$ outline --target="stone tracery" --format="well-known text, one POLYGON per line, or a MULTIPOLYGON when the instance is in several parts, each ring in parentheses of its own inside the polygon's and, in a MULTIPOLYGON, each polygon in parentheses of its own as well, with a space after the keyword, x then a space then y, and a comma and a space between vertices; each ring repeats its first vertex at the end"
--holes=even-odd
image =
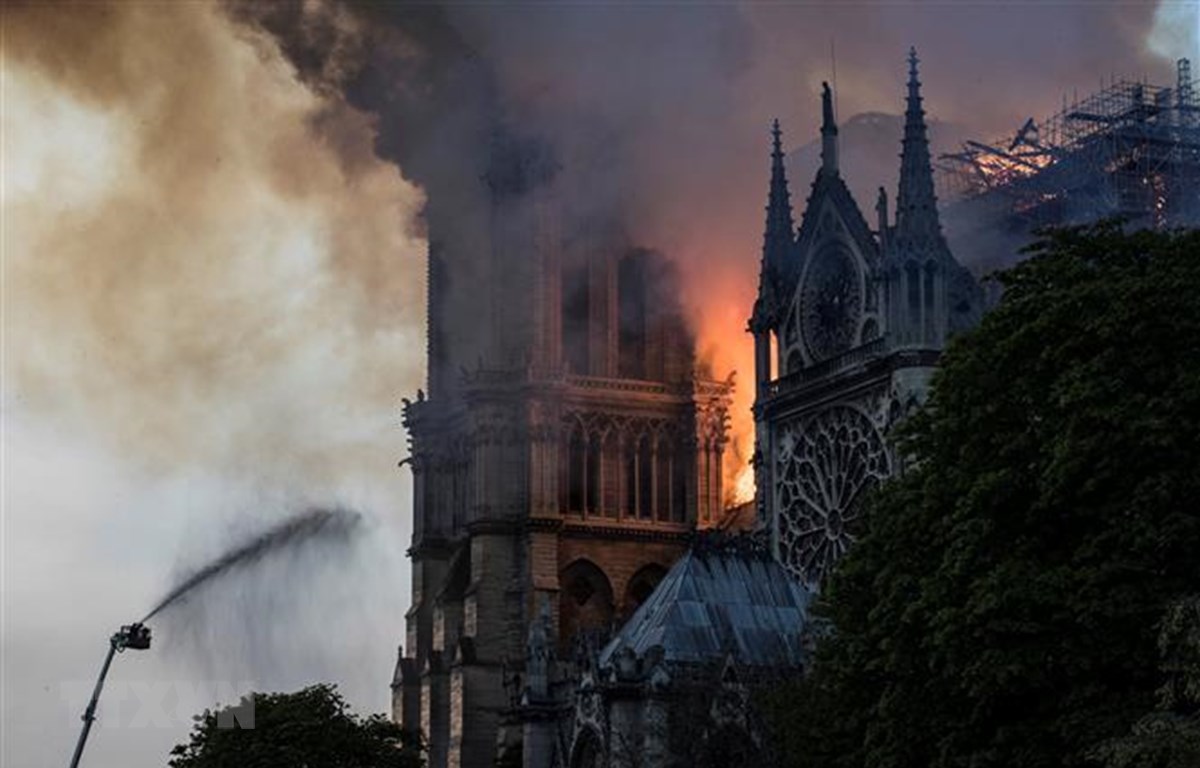
POLYGON ((689 456, 694 449, 692 442, 675 424, 666 420, 590 412, 566 414, 563 423, 563 444, 567 449, 562 453, 563 507, 566 512, 589 517, 603 517, 677 523, 686 523, 689 456))
POLYGON ((840 405, 783 425, 778 435, 776 463, 777 497, 780 555, 787 567, 809 583, 818 583, 854 540, 859 510, 865 491, 890 475, 890 462, 885 442, 869 418, 855 407, 840 405))

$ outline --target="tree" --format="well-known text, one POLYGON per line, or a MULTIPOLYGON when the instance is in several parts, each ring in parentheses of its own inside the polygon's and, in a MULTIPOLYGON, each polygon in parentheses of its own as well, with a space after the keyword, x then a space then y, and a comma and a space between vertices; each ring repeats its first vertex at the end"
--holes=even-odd
POLYGON ((279 694, 253 693, 237 705, 218 710, 207 710, 197 718, 189 742, 174 747, 169 764, 172 768, 238 768, 251 765, 261 768, 419 768, 424 764, 419 736, 376 714, 363 719, 350 712, 333 685, 313 685, 295 693, 279 694))
POLYGON ((1004 297, 975 330, 955 339, 943 355, 927 405, 900 430, 898 449, 907 459, 907 470, 872 496, 862 537, 829 580, 820 609, 836 630, 819 648, 806 681, 773 696, 776 732, 792 764, 817 768, 1077 767, 1088 763, 1096 745, 1123 733, 1151 707, 1161 678, 1155 662, 1156 627, 1168 603, 1197 590, 1200 572, 1200 233, 1124 233, 1116 223, 1047 232, 1026 261, 1000 276, 1004 297))
POLYGON ((1159 635, 1159 647, 1164 683, 1158 692, 1158 706, 1155 711, 1137 722, 1129 735, 1109 741, 1096 750, 1095 757, 1108 768, 1194 768, 1200 765, 1200 598, 1193 597, 1173 604, 1164 618, 1159 635))

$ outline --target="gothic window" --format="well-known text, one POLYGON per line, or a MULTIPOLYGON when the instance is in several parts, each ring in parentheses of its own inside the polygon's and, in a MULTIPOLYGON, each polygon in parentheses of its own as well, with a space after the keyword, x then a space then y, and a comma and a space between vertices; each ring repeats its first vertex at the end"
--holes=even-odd
POLYGON ((854 407, 839 405, 782 426, 778 435, 776 460, 778 527, 780 550, 784 565, 810 584, 818 584, 853 541, 857 533, 858 516, 864 493, 891 473, 889 459, 882 437, 867 417, 854 407))
POLYGON ((625 468, 624 475, 624 517, 633 519, 637 514, 637 498, 638 478, 637 455, 637 439, 631 436, 627 439, 624 455, 625 468))
POLYGON ((590 291, 588 266, 586 263, 580 266, 564 269, 562 275, 562 357, 574 374, 587 375, 590 370, 589 328, 590 314, 590 291))
POLYGON ((601 492, 602 504, 601 513, 607 517, 615 517, 620 504, 620 490, 618 480, 621 460, 619 438, 615 430, 609 430, 603 441, 602 463, 601 474, 604 480, 601 492))
POLYGON ((780 353, 780 339, 779 334, 773 331, 768 334, 769 348, 769 352, 768 361, 770 366, 770 370, 767 375, 768 380, 775 380, 779 375, 779 368, 780 364, 778 356, 780 353))
POLYGON ((643 437, 639 442, 637 460, 637 472, 638 476, 637 493, 637 502, 638 518, 644 520, 652 518, 653 461, 653 456, 649 437, 643 437))
POLYGON ((618 350, 619 376, 626 378, 642 379, 647 377, 646 352, 647 309, 646 302, 646 259, 644 251, 636 251, 621 259, 618 268, 618 294, 619 316, 618 350))
POLYGON ((671 466, 673 458, 669 440, 664 436, 659 436, 656 446, 655 457, 655 518, 660 521, 668 521, 670 517, 671 466))
POLYGON ((601 505, 603 476, 601 468, 601 444, 599 436, 592 435, 587 444, 587 457, 585 477, 586 495, 586 512, 590 515, 600 514, 601 505))
POLYGON ((560 575, 560 638, 565 644, 582 632, 590 631, 603 632, 611 627, 614 609, 612 588, 608 579, 601 569, 588 560, 580 559, 568 566, 560 575))
POLYGON ((575 426, 570 433, 568 452, 567 481, 567 509, 572 512, 582 513, 585 505, 586 469, 586 449, 582 426, 575 426))
POLYGON ((671 501, 672 521, 679 523, 686 522, 686 506, 689 464, 687 455, 683 450, 675 455, 672 467, 672 492, 671 501))

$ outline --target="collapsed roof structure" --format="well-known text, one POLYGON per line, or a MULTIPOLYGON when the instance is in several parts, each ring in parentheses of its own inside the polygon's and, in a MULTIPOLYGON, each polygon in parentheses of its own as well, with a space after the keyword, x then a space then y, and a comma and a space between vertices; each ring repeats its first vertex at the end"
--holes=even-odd
MULTIPOLYGON (((1121 216, 1136 226, 1159 228, 1200 225, 1200 103, 1193 85, 1190 60, 1177 61, 1177 81, 1174 88, 1122 80, 1084 98, 1065 104, 1059 113, 1039 122, 1029 118, 1011 138, 991 142, 965 141, 958 151, 941 155, 939 165, 940 195, 946 202, 948 236, 966 243, 987 232, 1027 235, 1036 227, 1085 223, 1109 216, 1121 216)), ((973 263, 994 268, 998 254, 980 254, 973 263)))

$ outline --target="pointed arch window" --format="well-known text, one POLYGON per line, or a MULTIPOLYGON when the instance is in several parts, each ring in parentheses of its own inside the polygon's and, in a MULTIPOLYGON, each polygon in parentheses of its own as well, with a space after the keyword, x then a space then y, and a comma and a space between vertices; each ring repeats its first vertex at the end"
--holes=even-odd
POLYGON ((687 496, 689 463, 690 455, 682 450, 676 453, 672 468, 672 496, 671 500, 672 518, 673 522, 682 523, 686 522, 686 504, 687 496))
POLYGON ((584 511, 586 494, 586 445, 582 427, 577 425, 572 428, 568 442, 566 477, 566 506, 568 511, 580 514, 584 511))
POLYGON ((659 435, 655 448, 654 508, 656 521, 670 521, 671 471, 673 459, 673 452, 667 436, 659 435))
POLYGON ((602 448, 600 437, 593 434, 587 442, 585 479, 586 493, 586 513, 590 515, 599 514, 601 509, 603 475, 601 462, 602 448))
POLYGON ((623 459, 624 463, 623 506, 623 516, 627 518, 637 518, 637 498, 638 478, 637 455, 637 437, 631 436, 626 439, 623 459))
POLYGON ((652 519, 653 468, 653 453, 650 439, 644 435, 638 444, 637 467, 638 480, 637 491, 638 498, 637 502, 638 518, 644 520, 652 519))
POLYGON ((573 268, 564 269, 562 273, 562 357, 573 373, 585 375, 590 372, 590 340, 589 328, 591 308, 590 303, 590 286, 588 265, 584 264, 573 268))
POLYGON ((618 481, 621 461, 620 440, 616 430, 611 429, 606 432, 602 442, 601 467, 600 476, 603 480, 600 493, 601 507, 599 511, 603 516, 611 518, 616 517, 620 504, 620 489, 618 481))

